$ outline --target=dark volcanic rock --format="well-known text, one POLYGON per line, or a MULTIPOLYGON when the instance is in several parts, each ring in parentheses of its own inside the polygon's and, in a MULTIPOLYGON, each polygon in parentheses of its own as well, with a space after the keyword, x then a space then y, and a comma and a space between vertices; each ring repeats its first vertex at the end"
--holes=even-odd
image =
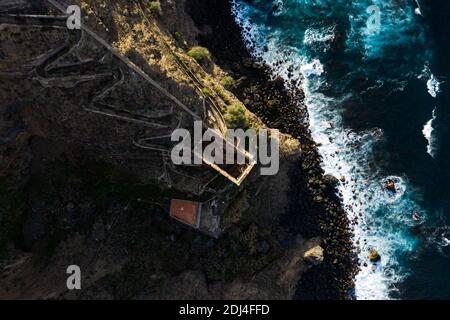
POLYGON ((224 0, 192 0, 187 2, 187 11, 198 26, 209 26, 213 33, 199 35, 197 40, 203 45, 209 48, 222 68, 230 71, 241 80, 233 92, 246 104, 246 106, 269 126, 291 135, 299 140, 302 146, 303 155, 298 164, 299 170, 294 170, 291 175, 292 183, 290 197, 290 213, 282 217, 281 224, 294 236, 299 233, 305 237, 320 236, 324 241, 324 262, 304 274, 299 284, 297 297, 307 299, 349 299, 348 293, 353 286, 353 278, 356 272, 357 265, 351 238, 350 223, 337 195, 335 187, 339 181, 333 177, 325 176, 320 164, 321 159, 308 127, 306 108, 303 103, 303 93, 300 89, 287 90, 283 80, 279 79, 272 80, 269 68, 254 61, 244 45, 240 34, 241 30, 236 24, 231 13, 230 1, 224 0))

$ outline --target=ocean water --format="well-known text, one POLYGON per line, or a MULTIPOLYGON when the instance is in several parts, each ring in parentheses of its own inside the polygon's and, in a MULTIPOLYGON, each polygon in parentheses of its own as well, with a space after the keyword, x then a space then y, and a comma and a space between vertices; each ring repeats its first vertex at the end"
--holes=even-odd
POLYGON ((251 1, 233 0, 233 11, 237 22, 243 27, 243 38, 254 56, 272 67, 273 74, 285 78, 288 86, 301 86, 305 92, 311 132, 319 147, 325 171, 340 179, 339 193, 354 225, 354 241, 359 249, 360 270, 355 280, 355 295, 357 299, 417 299, 450 298, 450 213, 450 154, 446 148, 450 133, 449 87, 447 83, 449 79, 450 0, 256 0, 251 1), (366 258, 373 247, 383 258, 375 266, 366 258), (396 191, 385 188, 388 182, 393 182, 396 191))

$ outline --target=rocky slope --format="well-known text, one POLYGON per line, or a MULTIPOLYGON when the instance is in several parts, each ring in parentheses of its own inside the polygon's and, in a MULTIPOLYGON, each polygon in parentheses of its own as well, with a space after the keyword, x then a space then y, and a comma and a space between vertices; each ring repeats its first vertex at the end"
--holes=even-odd
MULTIPOLYGON (((48 298, 163 299, 244 298, 248 299, 345 298, 351 286, 354 267, 348 222, 334 191, 335 178, 323 176, 317 151, 304 121, 306 112, 299 101, 300 91, 294 94, 285 90, 282 82, 270 79, 267 69, 253 61, 240 40, 240 30, 233 24, 228 1, 207 1, 193 0, 161 1, 161 12, 151 11, 148 2, 119 0, 112 3, 105 1, 79 1, 89 27, 181 101, 201 113, 204 88, 210 89, 206 100, 226 113, 229 105, 242 101, 247 108, 246 115, 253 125, 277 128, 283 132, 280 171, 276 176, 262 177, 255 170, 240 188, 218 180, 205 191, 202 186, 214 173, 207 168, 167 168, 160 154, 135 146, 141 139, 159 133, 159 129, 101 114, 107 110, 117 116, 132 117, 173 128, 180 124, 189 125, 191 119, 171 105, 168 99, 85 33, 67 30, 61 21, 52 20, 49 25, 40 25, 35 21, 12 21, 3 17, 0 47, 1 154, 0 179, 0 264, 2 271, 0 282, 0 298, 48 298), (174 197, 203 200, 226 189, 224 221, 229 228, 222 238, 215 240, 185 227, 167 217, 167 200, 174 197), (67 291, 65 269, 74 263, 82 268, 82 291, 67 291), (197 43, 208 47, 213 55, 212 60, 199 64, 185 53, 197 43), (237 82, 227 89, 221 80, 231 75, 237 82)), ((0 7, 0 13, 57 14, 45 1, 32 2, 19 1, 0 7)))

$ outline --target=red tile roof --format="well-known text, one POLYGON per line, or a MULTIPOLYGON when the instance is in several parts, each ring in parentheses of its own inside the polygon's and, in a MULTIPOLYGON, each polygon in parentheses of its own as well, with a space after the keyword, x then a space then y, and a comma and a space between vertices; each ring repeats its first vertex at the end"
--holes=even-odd
POLYGON ((187 201, 189 200, 172 199, 170 209, 170 216, 183 222, 196 228, 199 205, 199 202, 187 201))

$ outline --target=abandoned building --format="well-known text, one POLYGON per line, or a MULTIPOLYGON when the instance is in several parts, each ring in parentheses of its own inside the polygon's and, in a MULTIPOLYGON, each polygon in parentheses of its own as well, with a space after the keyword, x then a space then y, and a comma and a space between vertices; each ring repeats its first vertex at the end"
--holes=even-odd
POLYGON ((215 238, 219 238, 223 234, 224 230, 221 228, 220 205, 217 199, 213 199, 205 202, 200 202, 178 199, 172 199, 170 205, 170 211, 169 213, 170 217, 188 226, 215 238))

